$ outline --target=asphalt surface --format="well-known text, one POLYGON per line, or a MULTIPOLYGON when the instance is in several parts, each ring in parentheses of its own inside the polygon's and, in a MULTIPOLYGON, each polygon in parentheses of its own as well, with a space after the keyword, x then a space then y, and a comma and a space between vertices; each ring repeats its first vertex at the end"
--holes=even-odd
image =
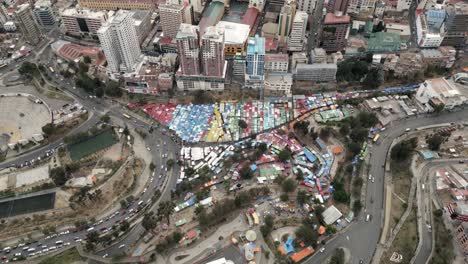
POLYGON ((450 122, 460 123, 462 121, 468 120, 468 109, 463 109, 456 112, 443 113, 437 116, 423 115, 394 122, 388 126, 385 132, 381 134, 381 140, 380 144, 375 144, 370 151, 370 162, 371 166, 370 173, 375 179, 374 183, 368 182, 366 191, 365 208, 354 222, 350 224, 346 232, 334 238, 325 245, 325 252, 315 254, 303 263, 322 263, 333 254, 334 249, 341 247, 348 248, 351 253, 351 263, 358 263, 362 259, 364 263, 370 263, 380 237, 383 224, 384 210, 384 175, 386 156, 391 144, 393 140, 404 134, 406 128, 414 129, 418 127, 450 122), (367 222, 365 220, 367 214, 371 214, 371 221, 367 222))
MULTIPOLYGON (((159 202, 171 199, 170 192, 175 187, 179 172, 179 165, 174 165, 173 169, 167 172, 166 161, 170 158, 175 159, 180 150, 179 146, 167 135, 159 129, 155 129, 145 139, 145 144, 150 150, 156 168, 149 178, 146 187, 146 191, 141 194, 130 207, 118 210, 101 219, 97 219, 95 223, 91 223, 91 227, 100 234, 110 232, 109 228, 120 223, 125 220, 130 223, 139 215, 135 213, 144 205, 151 206, 150 210, 156 212, 159 202), (155 203, 150 202, 156 190, 161 190, 161 198, 155 203), (137 205, 142 200, 142 205, 137 205)), ((137 128, 148 130, 150 125, 136 118, 127 119, 122 116, 126 109, 118 104, 108 104, 98 98, 92 98, 84 91, 75 88, 71 80, 64 80, 57 75, 49 73, 54 83, 81 103, 91 114, 90 118, 69 134, 73 134, 87 130, 98 123, 101 115, 106 113, 110 116, 124 121, 130 129, 137 128)), ((40 239, 27 245, 16 245, 9 253, 1 252, 0 256, 6 256, 10 259, 20 252, 23 256, 39 252, 43 255, 64 246, 68 246, 85 240, 88 230, 74 231, 69 230, 40 239)), ((44 157, 46 152, 56 149, 65 144, 61 139, 50 144, 27 153, 19 157, 0 163, 0 168, 15 166, 39 157, 44 157)), ((131 233, 118 243, 99 253, 100 256, 108 255, 109 257, 115 254, 120 253, 139 239, 144 230, 140 222, 131 228, 131 233)), ((14 64, 4 68, 2 72, 6 72, 16 68, 14 64)), ((48 59, 43 54, 40 59, 48 59)), ((17 64, 23 62, 18 60, 17 64)))

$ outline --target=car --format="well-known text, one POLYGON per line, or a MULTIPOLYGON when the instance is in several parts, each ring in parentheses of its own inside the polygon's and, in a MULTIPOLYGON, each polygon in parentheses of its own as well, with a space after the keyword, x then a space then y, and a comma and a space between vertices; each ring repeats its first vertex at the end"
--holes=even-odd
POLYGON ((147 187, 146 189, 145 187, 142 193, 145 193, 147 191, 147 187))
POLYGON ((359 264, 363 264, 364 263, 362 259, 360 259, 359 262, 359 264))
POLYGON ((375 177, 372 177, 372 183, 376 182, 375 181, 375 177))
POLYGON ((120 249, 126 246, 124 245, 126 244, 121 244, 121 246, 120 244, 118 248, 120 249))
POLYGON ((369 173, 369 178, 367 179, 371 180, 372 179, 372 175, 370 174, 369 173))
POLYGON ((406 128, 405 131, 407 132, 411 131, 411 128, 406 128))
POLYGON ((108 256, 107 252, 106 254, 103 255, 102 258, 107 258, 108 256))
POLYGON ((48 247, 47 245, 42 245, 41 248, 44 249, 48 247))
POLYGON ((323 246, 319 251, 322 253, 326 250, 325 249, 323 246))
POLYGON ((146 147, 146 148, 149 152, 151 150, 150 147, 146 147))
POLYGON ((464 164, 466 162, 463 160, 459 160, 460 165, 461 164, 464 164))
POLYGON ((368 222, 371 220, 371 215, 369 214, 367 214, 365 221, 368 222))

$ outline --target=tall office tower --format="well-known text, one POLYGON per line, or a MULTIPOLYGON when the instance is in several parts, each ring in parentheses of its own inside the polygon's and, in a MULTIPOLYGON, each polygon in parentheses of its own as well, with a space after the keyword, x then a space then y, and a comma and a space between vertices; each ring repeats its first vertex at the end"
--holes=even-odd
POLYGON ((62 10, 61 17, 65 31, 70 34, 75 35, 89 35, 94 36, 101 27, 108 19, 107 12, 103 11, 92 11, 88 9, 82 9, 71 8, 62 10))
POLYGON ((316 5, 316 0, 298 0, 297 10, 298 8, 298 10, 306 12, 309 15, 313 15, 316 5))
POLYGON ((334 13, 335 11, 339 11, 343 13, 343 14, 346 13, 348 5, 349 0, 329 0, 328 4, 326 6, 328 14, 329 13, 334 13))
POLYGON ((224 75, 225 62, 224 51, 224 32, 220 31, 217 31, 216 27, 212 26, 206 29, 205 33, 202 37, 202 61, 203 75, 208 76, 213 76, 220 77, 224 75))
POLYGON ((6 22, 10 20, 5 6, 2 4, 0 4, 0 22, 2 25, 6 23, 6 22))
POLYGON ((37 21, 40 25, 44 27, 53 26, 55 23, 55 17, 53 13, 51 1, 49 0, 40 0, 35 3, 33 11, 37 21))
POLYGON ((157 8, 158 2, 157 0, 136 0, 132 1, 126 0, 125 1, 121 0, 77 0, 80 7, 85 8, 101 10, 109 10, 128 9, 153 10, 157 8))
POLYGON ((306 43, 305 42, 305 34, 307 25, 308 17, 307 13, 303 11, 298 11, 295 15, 294 19, 290 36, 288 40, 288 51, 301 51, 303 50, 306 43))
POLYGON ((247 45, 247 50, 246 65, 247 63, 246 72, 247 78, 252 79, 262 80, 264 74, 265 52, 265 38, 257 36, 253 37, 249 37, 247 45))
POLYGON ((278 30, 278 41, 281 46, 282 46, 287 43, 287 39, 291 31, 292 23, 293 22, 296 10, 296 4, 295 0, 287 0, 281 9, 281 11, 279 15, 278 30))
POLYGON ((186 19, 185 10, 184 6, 175 4, 168 3, 160 6, 159 9, 160 18, 162 30, 165 37, 175 38, 179 30, 181 23, 185 23, 186 19))
POLYGON ((176 37, 177 46, 181 70, 183 75, 200 75, 202 71, 201 72, 200 65, 200 48, 198 26, 182 23, 176 37))
POLYGON ((464 2, 461 2, 454 5, 456 6, 449 6, 446 8, 447 14, 447 19, 445 24, 445 28, 446 32, 441 46, 452 46, 461 49, 465 47, 468 42, 468 4, 464 2))
POLYGON ((108 71, 116 73, 119 72, 131 72, 135 70, 141 56, 141 51, 139 45, 138 37, 134 26, 134 22, 132 18, 133 13, 128 11, 120 10, 114 16, 110 18, 106 25, 102 26, 97 33, 108 64, 108 71))
POLYGON ((35 20, 29 4, 23 4, 18 6, 16 11, 14 13, 19 26, 20 30, 27 41, 34 45, 40 41, 42 35, 39 27, 35 20))
POLYGON ((349 34, 349 30, 350 18, 348 15, 336 15, 332 13, 327 13, 324 20, 322 28, 321 39, 321 44, 322 48, 329 52, 334 52, 343 50, 346 46, 347 40, 349 34))

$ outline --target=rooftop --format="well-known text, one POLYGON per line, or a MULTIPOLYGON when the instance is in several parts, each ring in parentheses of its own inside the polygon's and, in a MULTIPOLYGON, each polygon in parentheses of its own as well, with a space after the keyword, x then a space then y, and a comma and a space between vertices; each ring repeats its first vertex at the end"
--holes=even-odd
POLYGON ((224 30, 225 39, 224 40, 225 44, 244 44, 247 40, 249 36, 250 28, 248 25, 238 23, 223 21, 219 21, 216 26, 218 30, 224 30))
POLYGON ((434 91, 435 92, 442 96, 446 98, 460 95, 460 93, 458 89, 453 85, 443 78, 435 78, 437 79, 432 79, 426 80, 424 84, 430 85, 434 91))
POLYGON ((177 39, 192 37, 194 38, 198 38, 197 29, 198 31, 198 26, 195 26, 190 24, 182 23, 176 36, 177 39))
POLYGON ((325 17, 324 22, 326 24, 339 24, 350 23, 350 16, 346 15, 344 15, 338 16, 332 13, 327 13, 325 17))
POLYGON ((241 23, 244 24, 248 25, 252 28, 254 25, 257 18, 259 14, 259 12, 256 8, 252 7, 247 10, 242 18, 242 19, 241 23))
POLYGON ((280 61, 288 62, 289 61, 289 57, 288 54, 278 53, 267 53, 269 54, 265 54, 265 62, 280 61))
POLYGON ((252 54, 256 53, 261 54, 265 54, 265 38, 264 38, 257 35, 254 37, 249 37, 248 40, 247 54, 252 54))
POLYGON ((90 18, 99 19, 107 16, 107 13, 104 11, 93 11, 88 9, 84 9, 70 8, 69 9, 65 9, 61 14, 63 16, 83 17, 90 18))

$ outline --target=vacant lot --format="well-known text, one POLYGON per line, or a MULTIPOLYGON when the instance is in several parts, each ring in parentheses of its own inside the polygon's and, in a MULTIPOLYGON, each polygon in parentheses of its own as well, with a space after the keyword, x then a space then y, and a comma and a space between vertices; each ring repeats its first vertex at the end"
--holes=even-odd
MULTIPOLYGON (((430 263, 433 264, 448 264, 453 263, 455 257, 454 250, 454 246, 452 240, 452 235, 450 231, 446 227, 443 221, 443 216, 439 214, 435 213, 433 230, 435 235, 435 244, 434 253, 430 263)), ((436 210, 433 205, 433 211, 436 212, 436 210)))
POLYGON ((405 210, 407 205, 411 184, 411 179, 413 176, 410 170, 411 160, 399 162, 392 161, 391 166, 393 188, 392 203, 391 217, 390 228, 393 229, 399 221, 405 210))
POLYGON ((80 160, 82 158, 101 150, 106 148, 116 143, 117 139, 111 130, 106 130, 105 132, 101 133, 78 143, 72 144, 68 146, 68 150, 70 153, 70 158, 74 161, 80 160))
POLYGON ((413 257, 418 244, 418 239, 417 216, 417 208, 413 207, 411 212, 401 228, 394 241, 390 248, 385 252, 381 260, 381 263, 394 263, 389 260, 393 252, 397 252, 403 256, 402 264, 410 263, 412 257, 413 257))
POLYGON ((21 198, 0 203, 0 218, 9 217, 17 215, 36 212, 50 209, 54 208, 55 198, 55 192, 51 192, 53 193, 49 193, 41 195, 33 196, 25 198, 21 198))
POLYGON ((68 264, 76 262, 81 260, 81 258, 76 248, 72 248, 63 252, 60 254, 50 257, 48 257, 43 260, 38 263, 40 264, 68 264))

